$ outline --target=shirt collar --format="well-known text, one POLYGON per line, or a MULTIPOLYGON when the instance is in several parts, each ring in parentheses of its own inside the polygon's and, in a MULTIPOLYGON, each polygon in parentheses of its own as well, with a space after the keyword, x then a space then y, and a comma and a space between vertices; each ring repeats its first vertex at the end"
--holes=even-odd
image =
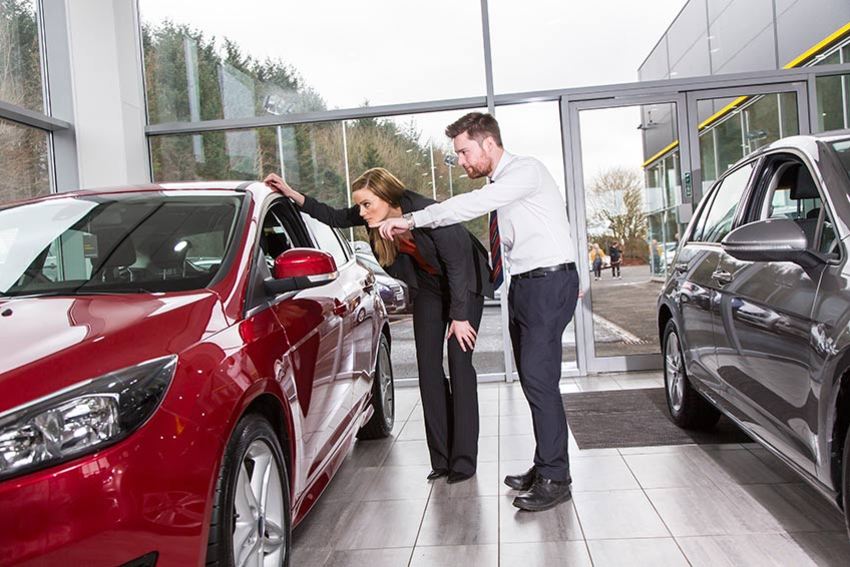
POLYGON ((493 173, 489 176, 491 180, 497 179, 504 169, 507 164, 514 159, 515 156, 506 151, 504 151, 493 173))

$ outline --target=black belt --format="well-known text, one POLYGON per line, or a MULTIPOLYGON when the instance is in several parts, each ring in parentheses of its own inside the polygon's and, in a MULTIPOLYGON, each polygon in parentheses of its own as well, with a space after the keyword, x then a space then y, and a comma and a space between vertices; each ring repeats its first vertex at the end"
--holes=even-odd
POLYGON ((562 271, 576 271, 576 267, 574 262, 567 263, 539 268, 511 276, 512 279, 534 278, 545 277, 552 273, 562 271))

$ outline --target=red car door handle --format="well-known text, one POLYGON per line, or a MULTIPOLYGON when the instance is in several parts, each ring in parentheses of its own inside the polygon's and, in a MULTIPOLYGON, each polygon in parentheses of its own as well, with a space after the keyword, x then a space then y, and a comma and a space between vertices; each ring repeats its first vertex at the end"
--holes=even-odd
POLYGON ((335 299, 334 304, 333 313, 339 316, 343 316, 347 313, 348 309, 347 304, 335 299))

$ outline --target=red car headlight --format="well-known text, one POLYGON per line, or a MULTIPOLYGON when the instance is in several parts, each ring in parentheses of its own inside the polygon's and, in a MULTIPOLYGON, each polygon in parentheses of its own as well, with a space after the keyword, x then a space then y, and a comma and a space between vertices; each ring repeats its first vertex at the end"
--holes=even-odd
POLYGON ((174 355, 152 360, 89 380, 47 397, 0 414, 0 480, 56 464, 103 448, 124 438, 143 424, 153 413, 163 398, 174 374, 177 359, 174 355))

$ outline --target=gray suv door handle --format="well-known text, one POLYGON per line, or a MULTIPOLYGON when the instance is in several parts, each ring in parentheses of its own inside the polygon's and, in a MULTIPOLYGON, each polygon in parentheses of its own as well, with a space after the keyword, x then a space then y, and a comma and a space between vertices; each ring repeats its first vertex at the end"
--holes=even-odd
POLYGON ((732 274, 727 271, 719 269, 717 269, 713 272, 711 277, 721 285, 729 284, 733 279, 732 274))

